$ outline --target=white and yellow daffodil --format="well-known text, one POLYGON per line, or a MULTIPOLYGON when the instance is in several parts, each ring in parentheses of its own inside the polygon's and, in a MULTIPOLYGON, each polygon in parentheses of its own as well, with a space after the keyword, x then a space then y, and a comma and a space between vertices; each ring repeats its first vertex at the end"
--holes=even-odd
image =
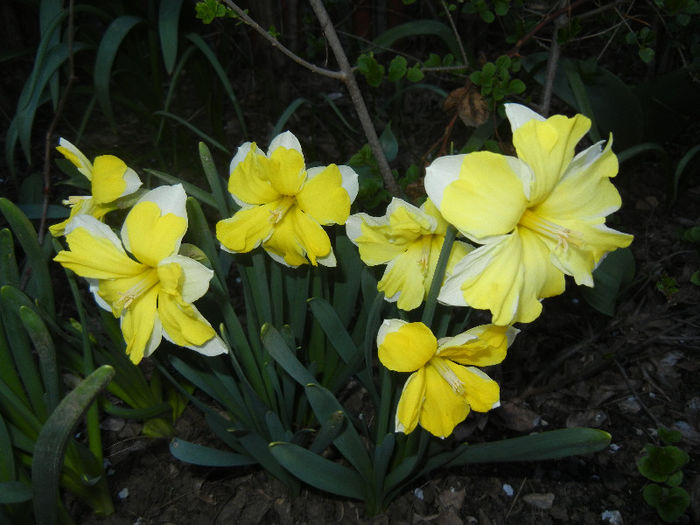
POLYGON ((590 128, 590 120, 581 114, 572 118, 556 115, 546 119, 522 105, 506 104, 506 113, 511 125, 517 158, 486 152, 447 156, 436 159, 426 170, 425 189, 445 218, 468 238, 483 245, 470 253, 456 265, 438 297, 441 302, 453 305, 467 305, 492 311, 492 323, 502 325, 535 320, 542 311, 541 299, 563 293, 565 286, 564 274, 573 276, 577 284, 593 286, 592 272, 607 253, 630 244, 634 237, 606 227, 605 218, 621 207, 620 195, 609 179, 618 172, 618 160, 611 150, 612 138, 603 146, 602 140, 574 156, 575 146, 590 128))
POLYGON ((241 209, 230 218, 217 222, 216 235, 225 251, 246 253, 261 245, 274 260, 293 267, 305 264, 335 266, 336 262, 329 237, 321 225, 344 224, 349 215, 351 205, 358 193, 358 175, 348 166, 331 165, 307 169, 299 141, 292 133, 287 131, 272 139, 267 155, 262 153, 254 143, 245 143, 239 147, 231 163, 228 190, 241 209))
POLYGON ((57 150, 79 170, 91 183, 91 196, 71 196, 62 203, 71 207, 70 215, 66 220, 54 225, 48 229, 53 236, 62 236, 67 225, 78 215, 89 215, 101 220, 106 213, 120 207, 119 200, 137 191, 142 183, 135 171, 127 166, 122 160, 112 155, 102 155, 95 158, 94 164, 89 161, 86 156, 71 143, 65 139, 61 138, 57 150))
POLYGON ((65 235, 70 250, 59 252, 54 260, 88 280, 97 303, 120 319, 126 345, 126 352, 133 363, 139 363, 144 356, 149 356, 159 345, 162 337, 178 345, 192 349, 206 355, 216 355, 227 352, 225 344, 192 303, 206 293, 213 272, 195 260, 178 254, 188 223, 185 207, 186 193, 179 183, 173 186, 161 186, 144 194, 129 212, 121 230, 121 241, 108 226, 89 215, 78 215, 67 226, 65 235))
MULTIPOLYGON (((387 264, 384 274, 378 285, 378 290, 384 293, 388 301, 397 303, 398 308, 408 311, 417 308, 423 302, 429 291, 448 225, 429 199, 419 208, 395 197, 390 203, 384 217, 372 217, 364 213, 355 214, 349 217, 346 223, 346 229, 349 239, 358 246, 361 259, 369 266, 387 264)), ((462 241, 455 241, 448 260, 447 275, 458 261, 474 248, 462 241)))
POLYGON ((475 366, 488 366, 500 363, 506 357, 507 349, 514 339, 518 331, 511 327, 491 325, 480 325, 458 335, 437 340, 429 328, 421 322, 410 323, 397 319, 386 319, 380 327, 377 338, 379 359, 386 368, 399 372, 412 372, 405 384, 397 407, 395 426, 397 432, 411 433, 419 423, 429 433, 441 438, 449 436, 456 425, 463 421, 471 410, 485 412, 500 405, 500 390, 498 384, 475 366))

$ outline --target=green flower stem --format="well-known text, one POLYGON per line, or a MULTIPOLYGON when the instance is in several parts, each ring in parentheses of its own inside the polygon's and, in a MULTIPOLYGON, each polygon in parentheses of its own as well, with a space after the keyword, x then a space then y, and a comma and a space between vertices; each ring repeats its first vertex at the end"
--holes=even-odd
POLYGON ((452 225, 448 225, 438 261, 436 266, 431 285, 425 304, 421 321, 430 328, 432 322, 436 307, 438 295, 443 282, 448 260, 456 235, 456 230, 452 225))
POLYGON ((381 387, 380 403, 378 413, 375 442, 379 443, 384 436, 389 432, 389 422, 394 396, 392 396, 393 386, 393 382, 389 371, 386 367, 381 367, 381 377, 380 381, 381 387))

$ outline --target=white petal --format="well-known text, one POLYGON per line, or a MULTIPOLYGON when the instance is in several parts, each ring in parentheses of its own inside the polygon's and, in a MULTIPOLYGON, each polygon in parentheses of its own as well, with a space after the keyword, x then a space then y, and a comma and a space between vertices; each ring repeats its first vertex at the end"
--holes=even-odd
POLYGON ((59 146, 64 148, 74 155, 77 159, 81 166, 76 166, 79 172, 83 174, 87 179, 91 181, 92 177, 93 165, 81 151, 75 146, 67 140, 63 138, 59 138, 59 146))
POLYGON ((150 337, 144 349, 144 357, 150 357, 160 344, 164 334, 164 332, 162 328, 162 324, 157 314, 156 313, 153 329, 150 337))
POLYGON ((399 319, 385 319, 380 327, 378 331, 377 338, 377 347, 381 346, 386 336, 390 333, 398 331, 403 325, 407 324, 407 322, 399 319))
POLYGON ((171 263, 179 264, 183 271, 184 279, 182 293, 182 297, 185 302, 191 303, 203 296, 208 290, 210 281, 215 273, 202 264, 188 257, 180 255, 173 255, 160 261, 159 266, 171 263))
MULTIPOLYGON (((228 353, 228 348, 220 337, 216 334, 202 345, 198 346, 194 345, 185 345, 185 347, 198 352, 204 355, 211 356, 219 355, 224 353, 228 353)), ((162 326, 157 315, 156 318, 156 325, 164 338, 171 343, 176 344, 166 331, 162 330, 162 326)), ((210 326, 210 324, 192 304, 192 307, 198 319, 210 326)), ((144 354, 147 356, 151 354, 144 354)))
POLYGON ((346 233, 349 239, 355 244, 356 239, 362 235, 362 230, 361 226, 363 222, 368 222, 369 219, 376 219, 364 213, 358 213, 349 216, 347 220, 345 225, 346 229, 346 233))
POLYGON ((132 194, 138 190, 141 187, 142 183, 137 173, 132 169, 127 167, 127 169, 123 176, 123 178, 126 183, 126 187, 124 191, 120 197, 132 194))
POLYGON ((359 184, 358 175, 350 166, 344 165, 339 165, 337 166, 341 173, 342 179, 342 185, 349 195, 351 204, 353 203, 356 198, 359 191, 359 184))
POLYGON ((268 158, 272 153, 273 151, 279 147, 283 147, 288 149, 292 149, 297 151, 303 156, 302 148, 296 136, 289 131, 286 131, 274 137, 270 143, 268 151, 268 158))
POLYGON ((98 293, 99 284, 100 280, 91 278, 85 278, 88 282, 89 286, 89 291, 93 294, 95 301, 99 307, 112 313, 112 308, 98 293))
POLYGON ((332 248, 329 254, 323 257, 317 257, 317 263, 327 267, 336 267, 337 261, 332 248))
POLYGON ((544 121, 547 119, 525 106, 513 103, 504 104, 506 114, 511 126, 512 132, 514 132, 524 124, 530 120, 535 119, 540 121, 544 121))
POLYGON ((229 175, 233 172, 237 165, 243 161, 246 157, 253 146, 255 144, 251 142, 246 142, 239 146, 230 164, 229 171, 229 175))
POLYGON ((109 226, 90 215, 80 214, 74 217, 65 228, 65 234, 66 236, 76 229, 79 228, 85 228, 93 237, 101 237, 109 240, 116 248, 122 252, 124 252, 122 244, 117 235, 113 232, 109 226))
POLYGON ((160 186, 146 193, 138 200, 136 204, 143 202, 153 202, 161 209, 161 216, 170 213, 183 218, 187 220, 186 205, 187 196, 181 183, 170 186, 160 186))
POLYGON ((439 210, 440 210, 443 193, 445 189, 449 184, 458 179, 463 161, 466 155, 462 154, 458 155, 450 155, 437 158, 426 168, 426 174, 424 182, 425 189, 428 196, 439 210))
POLYGON ((438 349, 437 354, 439 354, 441 349, 447 347, 451 347, 462 346, 468 342, 479 338, 478 335, 466 331, 464 332, 452 337, 443 337, 438 340, 438 349))

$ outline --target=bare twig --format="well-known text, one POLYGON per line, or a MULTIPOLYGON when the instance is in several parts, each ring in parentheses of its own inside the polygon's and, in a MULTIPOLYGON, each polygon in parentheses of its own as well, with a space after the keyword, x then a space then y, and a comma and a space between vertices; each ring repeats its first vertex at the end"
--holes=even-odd
POLYGON ((335 56, 341 71, 335 71, 319 67, 301 58, 282 44, 251 18, 247 13, 231 0, 224 0, 227 5, 247 24, 267 40, 275 47, 295 62, 315 73, 331 78, 341 80, 345 83, 369 144, 375 157, 386 188, 392 195, 400 195, 401 192, 395 180, 387 159, 363 98, 349 62, 328 14, 321 0, 309 0, 320 23, 329 45, 335 56))
POLYGON ((311 5, 320 23, 327 40, 344 75, 343 79, 349 92, 367 139, 375 157, 386 188, 392 194, 398 196, 401 192, 395 180, 387 159, 382 147, 356 80, 353 74, 352 69, 329 16, 321 0, 310 0, 311 5))
MULTIPOLYGON (((550 53, 547 64, 542 100, 540 108, 540 112, 543 116, 548 117, 554 82, 556 75, 560 54, 560 46, 558 40, 558 34, 559 30, 566 22, 567 18, 566 14, 563 14, 556 18, 553 25, 553 35, 551 44, 550 53)), ((562 8, 566 7, 567 1, 563 1, 562 4, 566 4, 562 8)))
POLYGON ((445 0, 441 0, 442 5, 456 39, 462 56, 463 63, 466 67, 469 64, 464 47, 460 36, 450 12, 445 0))
POLYGON ((53 143, 53 136, 55 128, 63 112, 73 83, 75 79, 74 70, 73 38, 74 8, 74 0, 70 0, 67 33, 68 65, 68 76, 65 88, 60 98, 54 115, 45 135, 43 171, 43 197, 42 210, 38 232, 38 240, 41 245, 45 234, 49 202, 50 184, 51 154, 53 143))
POLYGON ((335 71, 320 67, 305 60, 286 47, 256 22, 241 8, 237 4, 230 0, 225 0, 225 3, 239 16, 241 20, 252 28, 270 43, 274 47, 298 64, 308 69, 313 72, 329 78, 344 80, 344 73, 341 71, 335 71))

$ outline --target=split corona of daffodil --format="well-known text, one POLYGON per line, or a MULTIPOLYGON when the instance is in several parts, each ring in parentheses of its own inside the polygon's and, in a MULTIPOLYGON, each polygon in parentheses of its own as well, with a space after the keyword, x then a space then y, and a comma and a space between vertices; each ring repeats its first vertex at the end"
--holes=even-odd
POLYGON ((425 181, 426 192, 446 219, 468 238, 483 245, 470 253, 456 265, 439 296, 441 302, 453 305, 466 305, 491 310, 494 324, 505 325, 515 322, 530 322, 539 316, 542 309, 540 299, 563 293, 565 286, 564 274, 573 276, 577 284, 593 286, 592 272, 607 253, 631 243, 633 237, 605 226, 606 217, 621 207, 621 198, 609 179, 617 174, 619 162, 611 150, 612 138, 605 145, 600 141, 574 156, 575 146, 590 128, 590 120, 581 114, 572 118, 556 115, 546 119, 526 107, 515 104, 506 104, 506 113, 511 125, 517 158, 486 152, 481 152, 437 158, 427 169, 425 181))
POLYGON ((206 355, 216 355, 226 352, 227 348, 211 326, 191 303, 206 293, 213 272, 195 260, 178 254, 188 224, 185 206, 186 194, 179 183, 173 186, 161 186, 144 194, 127 215, 121 231, 121 241, 108 226, 89 215, 77 215, 66 228, 66 239, 70 250, 59 252, 55 260, 89 281, 97 303, 120 319, 122 332, 127 345, 126 352, 134 363, 139 363, 144 356, 149 356, 159 345, 162 337, 178 345, 192 349, 206 355))
POLYGON ((377 340, 379 359, 385 367, 398 372, 412 372, 405 384, 397 408, 395 422, 396 432, 411 433, 419 423, 429 433, 441 438, 449 436, 456 425, 463 421, 471 410, 485 412, 500 405, 500 390, 498 384, 475 366, 488 366, 500 363, 505 358, 507 349, 517 335, 517 330, 511 327, 491 325, 480 325, 456 336, 437 340, 429 328, 421 322, 410 323, 397 319, 389 319, 384 321, 379 330, 377 340))
POLYGON ((68 219, 50 227, 49 230, 54 237, 63 235, 67 225, 78 215, 89 215, 101 220, 105 214, 119 207, 118 200, 137 191, 142 184, 136 172, 130 168, 120 159, 112 155, 103 155, 96 157, 93 165, 82 152, 66 139, 60 138, 57 150, 79 170, 91 183, 91 196, 71 196, 63 203, 72 207, 68 219))
POLYGON ((349 215, 350 207, 358 192, 358 176, 349 166, 332 165, 307 169, 299 141, 292 133, 287 131, 272 139, 267 155, 260 151, 255 143, 246 143, 240 146, 231 163, 228 190, 241 209, 231 218, 219 221, 216 226, 216 236, 226 251, 246 253, 261 245, 274 260, 289 266, 299 266, 305 264, 335 266, 336 262, 330 240, 322 225, 344 224, 349 215))
MULTIPOLYGON (((429 199, 419 208, 395 197, 390 203, 384 217, 375 218, 363 213, 351 215, 346 223, 347 234, 351 241, 358 246, 361 259, 368 265, 388 264, 384 274, 378 285, 378 290, 384 293, 388 301, 397 303, 398 308, 409 311, 417 308, 427 296, 445 236, 447 223, 429 199)), ((448 261, 447 274, 451 271, 457 261, 466 255, 473 247, 464 242, 455 241, 448 261)))

